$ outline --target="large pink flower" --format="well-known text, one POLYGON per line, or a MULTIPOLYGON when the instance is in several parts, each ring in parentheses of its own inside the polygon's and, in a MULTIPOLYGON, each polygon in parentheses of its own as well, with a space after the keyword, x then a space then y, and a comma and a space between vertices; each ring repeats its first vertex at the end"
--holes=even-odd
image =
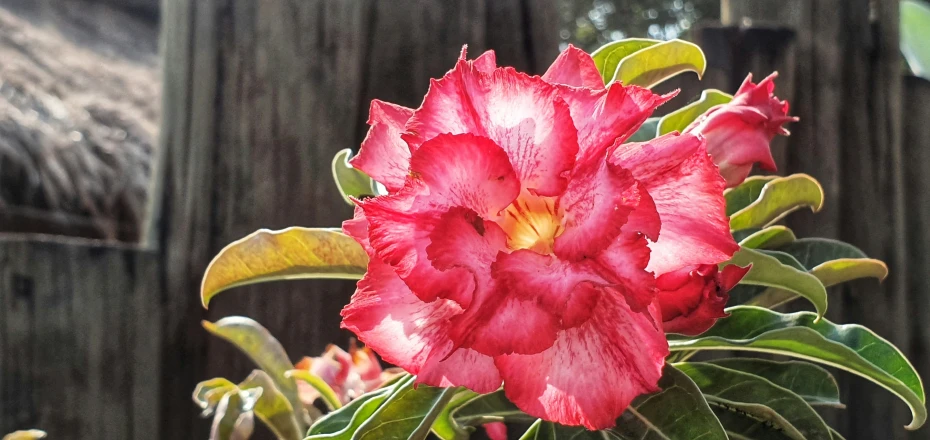
POLYGON ((777 134, 786 135, 790 134, 782 125, 798 119, 788 116, 789 104, 774 96, 774 80, 778 74, 773 73, 758 84, 752 83, 752 74, 748 75, 731 102, 714 107, 691 124, 683 132, 701 135, 707 139, 707 150, 717 164, 729 187, 734 187, 742 183, 749 174, 754 163, 759 163, 762 169, 775 172, 776 166, 770 148, 771 141, 777 134))
POLYGON ((497 66, 493 51, 468 61, 463 53, 455 68, 434 82, 419 109, 413 110, 377 101, 371 105, 370 132, 353 164, 386 186, 390 194, 358 202, 355 218, 344 223, 344 230, 361 244, 371 256, 368 272, 343 314, 344 325, 387 360, 418 376, 419 382, 437 386, 464 386, 484 394, 503 386, 508 397, 526 413, 568 425, 583 425, 592 429, 610 427, 636 396, 654 391, 668 352, 657 295, 656 277, 686 267, 724 262, 738 249, 729 232, 722 194, 725 183, 707 153, 701 136, 672 134, 644 143, 623 143, 668 96, 658 96, 646 89, 616 84, 605 88, 590 56, 570 46, 541 78, 497 66))

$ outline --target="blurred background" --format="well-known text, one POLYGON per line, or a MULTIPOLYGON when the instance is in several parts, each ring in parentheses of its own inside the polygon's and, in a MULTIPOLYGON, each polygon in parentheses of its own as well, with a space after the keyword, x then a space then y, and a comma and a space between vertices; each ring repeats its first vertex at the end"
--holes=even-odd
MULTIPOLYGON (((358 146, 366 131, 368 104, 373 97, 417 108, 430 81, 452 67, 463 43, 472 55, 494 48, 501 64, 540 74, 568 43, 590 51, 609 41, 630 37, 683 38, 699 43, 708 55, 708 70, 703 81, 688 75, 661 85, 661 90, 682 89, 669 109, 690 102, 708 87, 733 93, 749 72, 761 77, 778 69, 777 96, 790 101, 798 122, 790 139, 777 139, 773 149, 781 174, 806 171, 825 185, 826 207, 819 214, 795 213, 787 222, 800 235, 840 238, 887 262, 892 274, 883 284, 866 280, 831 292, 830 320, 865 324, 903 349, 924 377, 930 377, 930 258, 930 82, 910 74, 921 70, 901 57, 900 4, 894 0, 145 0, 0 0, 0 433, 29 428, 45 429, 52 439, 204 439, 210 429, 189 396, 197 382, 215 376, 243 379, 254 366, 228 343, 208 336, 199 323, 234 314, 248 315, 265 325, 295 358, 320 353, 328 343, 346 344, 350 335, 340 330, 338 313, 354 290, 351 281, 304 281, 236 289, 203 310, 196 292, 206 264, 224 245, 261 227, 337 226, 352 214, 332 182, 329 162, 336 151, 358 146)), ((930 439, 930 428, 907 434, 908 408, 876 386, 838 372, 847 409, 824 412, 827 420, 849 439, 930 439)))

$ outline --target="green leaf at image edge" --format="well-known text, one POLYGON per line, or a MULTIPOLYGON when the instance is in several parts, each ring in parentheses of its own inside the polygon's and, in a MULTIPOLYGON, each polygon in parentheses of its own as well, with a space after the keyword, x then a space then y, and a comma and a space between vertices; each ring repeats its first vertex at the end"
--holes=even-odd
POLYGON ((823 319, 815 323, 816 315, 809 312, 782 314, 766 309, 749 306, 740 306, 727 309, 730 316, 720 320, 707 332, 695 338, 669 335, 670 351, 721 350, 740 350, 778 354, 821 363, 851 372, 884 387, 903 400, 911 409, 913 420, 906 428, 911 430, 919 428, 926 422, 927 413, 924 389, 921 379, 912 365, 896 347, 867 328, 857 325, 837 325, 823 319))
POLYGON ((713 364, 699 362, 674 364, 677 368, 689 376, 698 386, 711 406, 720 406, 726 408, 735 408, 750 414, 756 414, 761 418, 780 427, 787 436, 795 440, 831 440, 828 426, 818 414, 798 395, 759 376, 713 364))

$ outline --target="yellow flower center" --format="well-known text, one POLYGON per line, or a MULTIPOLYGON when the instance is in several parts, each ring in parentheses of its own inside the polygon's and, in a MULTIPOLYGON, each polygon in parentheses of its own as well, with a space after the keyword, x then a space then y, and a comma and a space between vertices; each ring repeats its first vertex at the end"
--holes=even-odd
POLYGON ((563 232, 562 221, 562 215, 555 198, 534 196, 524 191, 503 213, 499 223, 508 237, 508 247, 513 250, 529 249, 544 255, 552 253, 554 240, 563 232))

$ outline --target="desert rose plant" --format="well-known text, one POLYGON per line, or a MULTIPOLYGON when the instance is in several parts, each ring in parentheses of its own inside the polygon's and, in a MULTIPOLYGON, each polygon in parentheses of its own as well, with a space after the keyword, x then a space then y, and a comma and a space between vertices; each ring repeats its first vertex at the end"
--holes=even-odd
POLYGON ((204 327, 242 349, 260 368, 239 385, 220 377, 200 384, 193 398, 213 419, 213 439, 248 438, 256 416, 281 439, 467 439, 478 425, 497 440, 522 427, 524 439, 763 439, 840 439, 817 412, 821 407, 842 407, 835 379, 817 363, 854 373, 896 394, 913 411, 912 430, 927 420, 922 381, 898 349, 865 327, 834 324, 822 318, 828 303, 826 287, 856 278, 885 278, 888 269, 849 244, 823 239, 799 239, 777 221, 803 206, 818 211, 823 203, 822 187, 809 175, 747 177, 754 164, 774 171, 769 142, 793 121, 788 105, 774 96, 774 74, 756 84, 750 76, 734 96, 711 89, 689 105, 656 119, 651 114, 676 94, 658 95, 649 89, 677 73, 704 71, 704 54, 692 43, 635 39, 613 42, 591 54, 569 46, 541 77, 498 66, 492 51, 470 59, 464 48, 455 66, 431 87, 417 110, 375 100, 371 105, 368 134, 357 155, 341 151, 332 163, 336 184, 356 214, 339 229, 294 228, 257 232, 224 248, 206 271, 201 294, 205 306, 220 292, 244 284, 295 278, 358 279, 357 291, 342 311, 343 324, 365 344, 365 349, 331 347, 323 356, 294 365, 279 343, 259 324, 245 317, 229 317, 204 327), (701 361, 701 352, 715 350, 767 353, 799 359, 779 361, 742 357, 701 361), (799 298, 810 302, 814 312, 782 313, 772 309, 799 298), (377 356, 404 372, 381 369, 377 356))

